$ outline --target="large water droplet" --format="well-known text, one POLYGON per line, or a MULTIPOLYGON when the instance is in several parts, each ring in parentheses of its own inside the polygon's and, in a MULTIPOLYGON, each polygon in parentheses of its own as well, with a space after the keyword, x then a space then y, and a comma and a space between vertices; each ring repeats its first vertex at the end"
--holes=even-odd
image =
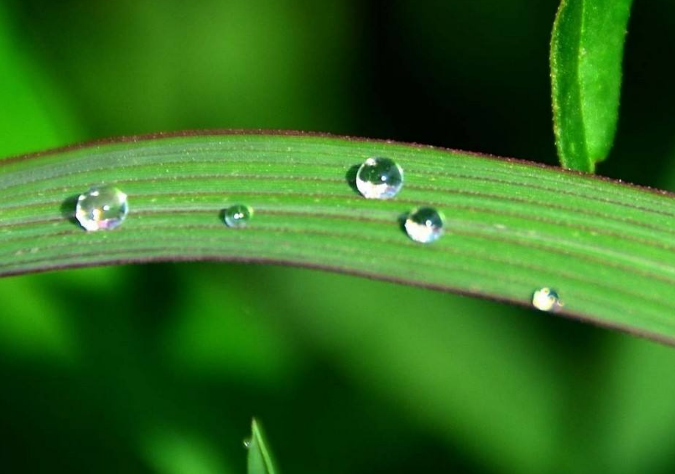
POLYGON ((128 210, 127 195, 114 186, 108 185, 92 187, 89 191, 80 195, 77 200, 75 216, 82 227, 87 231, 110 230, 119 226, 125 220, 128 210))
POLYGON ((224 220, 225 224, 229 227, 236 228, 241 228, 246 227, 253 215, 253 211, 251 207, 244 205, 238 204, 229 207, 225 210, 224 215, 224 220))
POLYGON ((544 287, 534 291, 532 298, 532 305, 536 308, 542 311, 548 312, 557 310, 563 306, 563 304, 557 292, 549 287, 544 287))
POLYGON ((422 207, 414 210, 409 214, 405 221, 404 225, 407 235, 414 241, 422 243, 430 243, 439 239, 443 234, 444 219, 442 215, 433 208, 427 207, 422 207))
POLYGON ((381 157, 373 157, 367 159, 358 169, 356 177, 356 182, 357 188, 362 195, 369 199, 388 199, 393 197, 399 192, 403 185, 403 170, 392 159, 381 157))

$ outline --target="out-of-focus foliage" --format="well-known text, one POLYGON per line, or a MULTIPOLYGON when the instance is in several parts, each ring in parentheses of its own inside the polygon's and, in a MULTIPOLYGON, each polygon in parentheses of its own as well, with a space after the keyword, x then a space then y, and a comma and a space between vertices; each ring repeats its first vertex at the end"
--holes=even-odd
POLYGON ((0 6, 0 64, 2 68, 0 79, 0 147, 2 157, 32 151, 38 151, 80 139, 85 136, 81 130, 64 95, 59 93, 52 78, 26 45, 18 24, 12 22, 13 18, 4 4, 0 6))
MULTIPOLYGON (((672 472, 675 463, 670 444, 675 428, 675 416, 669 398, 675 356, 672 349, 533 312, 421 290, 307 271, 233 265, 181 264, 80 270, 0 280, 0 414, 3 466, 24 472, 155 472, 160 473, 245 472, 246 454, 241 442, 249 433, 251 415, 263 420, 281 471, 290 473, 453 472, 672 472)), ((470 2, 239 0, 193 2, 144 0, 107 2, 28 0, 9 2, 2 11, 0 156, 91 138, 170 129, 240 127, 291 128, 399 139, 555 162, 550 110, 547 45, 558 0, 479 0, 470 2)), ((626 50, 621 118, 612 156, 597 172, 644 184, 661 184, 675 163, 674 114, 675 4, 670 0, 635 2, 626 50), (646 153, 663 159, 646 168, 636 157, 646 153)))

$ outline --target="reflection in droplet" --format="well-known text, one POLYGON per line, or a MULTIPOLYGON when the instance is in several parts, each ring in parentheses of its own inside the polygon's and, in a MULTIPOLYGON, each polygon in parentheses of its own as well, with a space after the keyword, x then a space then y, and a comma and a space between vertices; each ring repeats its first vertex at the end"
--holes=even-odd
POLYGON ((564 306, 557 292, 550 288, 544 287, 534 291, 532 298, 532 305, 539 310, 547 312, 555 311, 564 306))
POLYGON ((128 211, 127 195, 114 186, 107 185, 94 187, 79 196, 77 200, 75 216, 78 221, 83 228, 88 231, 109 230, 116 228, 123 222, 127 215, 128 211))
POLYGON ((224 212, 224 216, 223 216, 225 224, 229 227, 236 228, 242 228, 246 226, 253 216, 253 209, 248 206, 239 204, 228 207, 224 212))
POLYGON ((357 188, 362 195, 369 199, 388 199, 394 197, 401 189, 403 185, 403 170, 392 159, 381 157, 373 157, 367 159, 358 169, 356 177, 356 184, 357 188))
POLYGON ((414 210, 409 214, 405 221, 404 225, 407 235, 414 241, 422 243, 430 243, 439 239, 443 234, 444 220, 442 215, 436 209, 429 207, 422 207, 414 210))

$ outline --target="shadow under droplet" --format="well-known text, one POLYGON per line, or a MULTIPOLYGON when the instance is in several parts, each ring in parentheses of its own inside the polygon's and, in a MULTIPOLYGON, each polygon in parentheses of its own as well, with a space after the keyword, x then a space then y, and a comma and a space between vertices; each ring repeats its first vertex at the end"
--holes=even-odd
POLYGON ((225 207, 219 211, 218 216, 220 223, 225 223, 225 216, 228 209, 228 207, 225 207))
POLYGON ((400 214, 397 219, 399 226, 400 230, 407 236, 408 235, 405 226, 406 221, 410 213, 406 212, 401 214, 400 214))
POLYGON ((349 168, 346 173, 345 178, 348 184, 352 190, 356 193, 360 195, 360 193, 356 184, 356 177, 359 169, 361 165, 357 164, 349 168))
POLYGON ((77 202, 79 195, 74 195, 65 199, 62 203, 60 207, 60 212, 62 217, 70 222, 74 225, 79 227, 79 223, 76 218, 76 208, 77 202))

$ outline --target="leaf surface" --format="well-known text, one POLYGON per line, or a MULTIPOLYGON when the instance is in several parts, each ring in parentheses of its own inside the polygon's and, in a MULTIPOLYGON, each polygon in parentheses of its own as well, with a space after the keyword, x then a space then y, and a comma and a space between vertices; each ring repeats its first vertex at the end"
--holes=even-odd
POLYGON ((398 143, 301 134, 244 132, 219 134, 215 132, 109 142, 6 160, 0 163, 0 276, 73 267, 134 262, 217 260, 275 263, 324 269, 529 305, 534 290, 548 286, 558 291, 564 304, 560 313, 669 342, 675 338, 675 303, 670 296, 675 280, 675 200, 671 195, 585 175, 519 161, 398 143), (112 231, 86 232, 72 220, 75 196, 102 182, 115 184, 129 195, 130 214, 122 226, 112 231), (389 156, 405 169, 406 183, 397 198, 385 201, 364 199, 351 186, 355 167, 371 156, 389 156), (446 216, 446 235, 428 246, 411 241, 401 227, 401 217, 417 206, 434 206, 446 216), (222 210, 235 203, 246 203, 256 211, 248 228, 228 229, 221 220, 222 210))

